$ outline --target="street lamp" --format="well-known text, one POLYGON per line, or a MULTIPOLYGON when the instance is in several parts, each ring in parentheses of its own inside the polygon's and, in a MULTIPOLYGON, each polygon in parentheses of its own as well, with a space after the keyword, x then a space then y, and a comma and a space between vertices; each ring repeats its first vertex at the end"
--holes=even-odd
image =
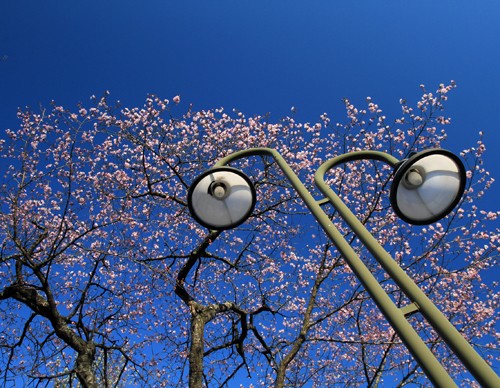
POLYGON ((393 209, 400 218, 409 223, 418 225, 429 224, 437 221, 445 216, 457 205, 461 198, 464 190, 466 181, 465 170, 461 161, 454 153, 441 149, 433 149, 416 153, 402 163, 396 170, 391 189, 390 198, 393 209))
POLYGON ((194 218, 202 225, 210 229, 217 230, 223 230, 233 228, 244 222, 253 211, 256 200, 255 190, 252 182, 242 171, 228 167, 217 167, 209 170, 200 175, 191 185, 188 192, 188 203, 189 209, 194 218))
POLYGON ((316 185, 326 198, 316 201, 278 151, 267 148, 254 148, 233 153, 217 162, 215 167, 205 172, 194 181, 188 192, 188 206, 194 218, 204 226, 217 230, 223 230, 242 224, 251 213, 255 204, 255 191, 249 178, 239 171, 226 167, 230 162, 246 157, 259 155, 272 157, 276 162, 342 256, 433 384, 440 387, 456 387, 454 381, 408 321, 408 316, 419 311, 482 386, 489 387, 500 387, 500 379, 492 369, 363 225, 324 180, 326 172, 341 164, 357 160, 378 160, 390 165, 395 171, 390 195, 391 203, 396 213, 404 220, 413 224, 426 224, 434 222, 448 214, 459 202, 465 187, 465 169, 459 158, 450 152, 442 149, 433 149, 417 153, 402 161, 386 153, 375 151, 361 151, 340 155, 325 162, 317 170, 314 177, 316 185), (321 207, 325 202, 332 205, 374 257, 410 300, 410 304, 401 308, 396 305, 321 207))

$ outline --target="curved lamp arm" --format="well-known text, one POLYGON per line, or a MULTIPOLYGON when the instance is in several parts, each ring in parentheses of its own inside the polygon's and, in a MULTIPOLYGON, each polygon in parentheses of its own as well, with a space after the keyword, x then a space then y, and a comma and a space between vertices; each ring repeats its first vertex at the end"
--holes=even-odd
MULTIPOLYGON (((294 188, 304 201, 321 226, 375 302, 382 311, 398 335, 405 344, 431 381, 437 386, 444 387, 456 387, 456 384, 407 320, 403 311, 397 307, 373 275, 320 206, 320 201, 316 201, 294 172, 279 153, 275 150, 267 148, 254 148, 236 152, 218 161, 214 167, 218 167, 226 165, 233 161, 250 156, 264 155, 273 157, 294 188)), ((381 158, 395 165, 398 161, 393 157, 381 153, 377 153, 370 156, 381 158)), ((330 162, 331 166, 325 164, 324 167, 330 168, 335 165, 330 162)), ((362 158, 362 154, 357 153, 354 157, 362 158)), ((345 161, 347 157, 340 159, 345 161)))
POLYGON ((214 167, 224 166, 235 160, 251 156, 263 155, 273 157, 276 162, 297 192, 362 284, 433 384, 440 387, 456 387, 455 383, 406 318, 408 314, 417 311, 421 312, 437 332, 441 336, 481 385, 487 387, 500 387, 500 379, 491 368, 396 262, 355 216, 332 189, 325 183, 324 176, 329 170, 343 163, 358 160, 368 159, 382 161, 397 169, 400 164, 399 160, 388 154, 376 151, 360 151, 338 156, 329 160, 320 166, 315 174, 315 182, 321 192, 326 196, 327 200, 316 201, 288 164, 276 150, 268 148, 253 148, 233 153, 218 161, 214 167), (330 202, 380 264, 412 302, 409 306, 399 308, 385 291, 321 207, 325 202, 330 202))
MULTIPOLYGON (((394 168, 398 167, 399 162, 396 158, 384 153, 373 151, 361 151, 342 155, 329 160, 319 167, 315 175, 315 182, 319 189, 328 199, 346 222, 384 269, 413 303, 422 314, 453 351, 482 386, 491 387, 500 387, 500 380, 496 374, 444 315, 406 273, 357 218, 334 191, 325 183, 324 177, 327 171, 343 163, 356 160, 367 159, 373 159, 385 162, 394 168)), ((375 300, 383 312, 385 309, 383 300, 375 300)), ((386 314, 393 314, 390 308, 384 313, 389 321, 392 320, 386 314)), ((346 256, 346 261, 350 261, 346 256)))

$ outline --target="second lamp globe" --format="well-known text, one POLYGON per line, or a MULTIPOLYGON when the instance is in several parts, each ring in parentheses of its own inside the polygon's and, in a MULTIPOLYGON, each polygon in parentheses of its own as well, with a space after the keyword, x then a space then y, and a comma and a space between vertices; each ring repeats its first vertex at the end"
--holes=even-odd
POLYGON ((390 200, 395 213, 406 222, 417 225, 423 225, 433 223, 447 215, 458 203, 465 189, 466 177, 465 169, 462 162, 455 154, 443 149, 432 149, 417 153, 401 163, 395 174, 391 189, 390 200))

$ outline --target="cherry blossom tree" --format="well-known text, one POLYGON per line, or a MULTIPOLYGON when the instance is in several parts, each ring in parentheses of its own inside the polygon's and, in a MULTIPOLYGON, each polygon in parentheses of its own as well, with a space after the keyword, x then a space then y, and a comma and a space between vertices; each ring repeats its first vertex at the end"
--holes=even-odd
MULTIPOLYGON (((182 114, 179 95, 170 101, 150 95, 142 108, 128 108, 111 103, 107 94, 73 110, 55 104, 49 109, 18 111, 19 128, 7 131, 2 144, 0 302, 0 378, 3 386, 23 384, 59 386, 239 386, 326 386, 429 385, 428 380, 308 211, 272 159, 255 156, 233 164, 247 173, 255 184, 259 201, 251 217, 236 229, 222 232, 207 230, 193 221, 187 209, 187 189, 196 176, 230 153, 252 147, 268 147, 278 150, 313 194, 313 172, 324 161, 341 153, 364 149, 384 151, 402 159, 414 151, 445 145, 450 118, 444 116, 444 103, 455 86, 453 82, 432 93, 424 90, 415 107, 400 99, 401 113, 390 120, 370 97, 361 108, 344 99, 347 119, 335 125, 325 112, 316 123, 299 123, 292 115, 273 123, 268 116, 247 117, 238 111, 188 109, 182 114)), ((469 173, 466 194, 454 212, 436 224, 425 227, 405 225, 390 209, 388 192, 392 171, 378 162, 355 162, 329 173, 328 183, 490 364, 498 363, 498 316, 499 290, 494 275, 498 265, 499 244, 498 211, 481 208, 481 198, 493 182, 483 164, 484 145, 480 134, 477 144, 461 153, 469 173)), ((466 387, 475 384, 460 362, 418 314, 411 316, 411 323, 451 374, 466 387)), ((339 218, 333 208, 324 208, 396 303, 403 306, 409 302, 339 218)))

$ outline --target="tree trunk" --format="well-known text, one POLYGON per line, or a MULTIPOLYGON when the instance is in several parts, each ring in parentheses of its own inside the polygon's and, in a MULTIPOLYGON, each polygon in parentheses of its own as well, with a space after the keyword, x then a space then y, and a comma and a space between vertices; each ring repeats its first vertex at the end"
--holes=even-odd
POLYGON ((98 387, 95 376, 92 366, 94 360, 95 352, 95 345, 88 343, 83 351, 78 353, 75 369, 77 377, 83 388, 96 388, 98 387))
POLYGON ((276 376, 275 384, 274 387, 277 388, 283 388, 284 386, 286 370, 286 368, 285 368, 280 365, 280 366, 277 371, 276 376))
POLYGON ((305 341, 305 334, 301 332, 296 340, 295 340, 291 350, 278 366, 276 373, 276 378, 274 388, 283 388, 285 385, 285 379, 287 370, 290 363, 291 363, 302 347, 302 346, 305 341))
POLYGON ((0 300, 12 298, 26 305, 33 311, 49 320, 57 336, 78 353, 75 365, 75 372, 83 388, 97 388, 97 383, 94 371, 92 367, 94 360, 96 348, 94 343, 85 341, 70 328, 64 318, 57 309, 55 301, 49 288, 45 292, 48 296, 47 300, 43 297, 34 289, 21 283, 9 286, 0 292, 0 300))
POLYGON ((201 313, 193 313, 191 321, 191 341, 189 361, 190 368, 189 371, 189 388, 201 388, 203 381, 203 365, 204 343, 204 335, 205 321, 201 313))
POLYGON ((215 311, 212 306, 206 307, 200 305, 195 302, 190 302, 191 316, 191 341, 189 359, 189 363, 190 367, 189 372, 189 388, 202 388, 203 384, 203 369, 204 347, 204 330, 206 325, 215 315, 215 311))

